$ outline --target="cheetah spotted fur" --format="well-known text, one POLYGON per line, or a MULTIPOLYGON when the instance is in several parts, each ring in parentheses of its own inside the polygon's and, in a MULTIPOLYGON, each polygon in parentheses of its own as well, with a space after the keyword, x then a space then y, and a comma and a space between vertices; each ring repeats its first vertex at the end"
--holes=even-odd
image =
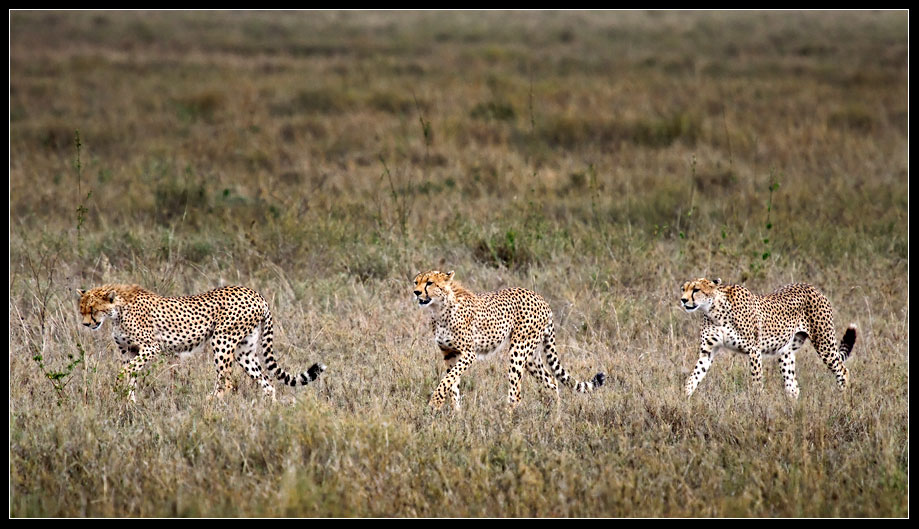
POLYGON ((762 355, 777 355, 784 380, 784 388, 787 396, 797 399, 799 391, 795 370, 795 354, 809 337, 822 361, 835 376, 839 388, 844 390, 848 382, 848 371, 844 363, 850 355, 856 339, 856 327, 853 323, 846 331, 838 348, 835 344, 835 336, 833 310, 827 298, 812 285, 801 283, 787 285, 766 296, 757 296, 741 285, 722 285, 720 279, 711 280, 700 278, 682 284, 681 306, 687 312, 701 311, 703 316, 700 338, 700 354, 697 364, 685 384, 685 395, 691 396, 710 368, 714 352, 723 348, 748 355, 754 387, 762 388, 762 355))
POLYGON ((111 320, 114 340, 121 352, 123 360, 121 375, 128 378, 130 401, 135 402, 136 376, 157 353, 181 353, 201 349, 207 345, 211 347, 217 372, 215 396, 220 397, 232 386, 228 376, 234 357, 249 376, 261 386, 265 394, 275 400, 275 389, 262 369, 256 353, 260 347, 269 373, 290 386, 305 385, 315 380, 326 367, 317 363, 298 376, 293 376, 278 366, 272 351, 273 330, 271 313, 265 299, 254 290, 239 286, 228 286, 205 293, 186 297, 162 297, 137 285, 107 285, 80 292, 80 310, 84 326, 97 331, 106 317, 111 320))
POLYGON ((577 381, 561 366, 556 349, 552 312, 547 302, 536 293, 520 288, 514 288, 478 294, 468 291, 453 280, 454 272, 429 271, 418 274, 413 281, 413 292, 419 305, 430 312, 431 326, 435 341, 442 353, 447 371, 432 395, 428 404, 435 409, 441 409, 449 392, 455 409, 460 407, 459 381, 461 376, 476 359, 507 349, 510 359, 507 375, 509 383, 508 402, 512 409, 519 403, 521 396, 520 383, 524 367, 558 398, 557 379, 579 392, 592 391, 603 384, 606 375, 599 373, 589 382, 577 381), (551 374, 545 369, 540 351, 544 351, 551 374))

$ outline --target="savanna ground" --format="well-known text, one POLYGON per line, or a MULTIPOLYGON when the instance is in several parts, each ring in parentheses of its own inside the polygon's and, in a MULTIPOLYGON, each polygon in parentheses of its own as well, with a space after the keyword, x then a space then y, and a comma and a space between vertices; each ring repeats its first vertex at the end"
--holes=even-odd
POLYGON ((10 515, 22 516, 908 516, 909 415, 908 384, 908 13, 204 13, 12 12, 10 18, 10 515), (160 360, 148 369, 134 407, 115 389, 119 360, 107 325, 95 334, 80 326, 73 289, 115 282, 138 283, 166 296, 196 293, 230 283, 257 288, 272 305, 278 354, 286 369, 298 371, 319 360, 330 366, 318 384, 294 390, 278 386, 281 402, 271 406, 237 367, 238 390, 218 403, 205 401, 216 379, 208 356, 160 360), (609 384, 587 397, 563 389, 557 410, 533 378, 525 376, 523 405, 507 412, 504 358, 474 365, 463 379, 464 410, 433 413, 425 407, 443 368, 424 313, 413 304, 410 277, 429 268, 456 271, 457 280, 477 291, 520 285, 540 292, 554 309, 562 362, 580 379, 605 370, 609 384), (838 337, 849 321, 859 324, 848 392, 842 393, 809 344, 798 355, 801 399, 788 402, 774 361, 766 361, 764 393, 751 392, 746 359, 722 354, 692 399, 682 396, 682 382, 696 360, 699 317, 678 310, 678 285, 698 276, 717 276, 763 294, 791 281, 808 281, 823 290, 836 307, 838 337))

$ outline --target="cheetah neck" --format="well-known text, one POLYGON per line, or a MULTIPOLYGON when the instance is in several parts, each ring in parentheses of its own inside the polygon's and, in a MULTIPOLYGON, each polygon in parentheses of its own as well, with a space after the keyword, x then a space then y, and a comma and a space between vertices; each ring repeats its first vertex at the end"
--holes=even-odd
POLYGON ((460 285, 453 282, 442 301, 437 307, 432 307, 432 317, 435 324, 445 327, 451 327, 455 324, 459 324, 461 319, 462 307, 475 303, 478 296, 460 285))
POLYGON ((702 308, 703 314, 709 318, 715 325, 723 326, 727 316, 732 308, 729 300, 725 293, 720 290, 716 290, 713 294, 711 304, 702 308))
POLYGON ((98 288, 104 292, 115 292, 117 296, 126 303, 133 303, 139 296, 144 295, 155 296, 155 294, 148 290, 136 284, 108 284, 98 288))
POLYGON ((468 300, 477 298, 477 295, 473 292, 467 289, 458 283, 452 282, 449 289, 450 294, 448 297, 452 301, 456 303, 462 303, 468 300))

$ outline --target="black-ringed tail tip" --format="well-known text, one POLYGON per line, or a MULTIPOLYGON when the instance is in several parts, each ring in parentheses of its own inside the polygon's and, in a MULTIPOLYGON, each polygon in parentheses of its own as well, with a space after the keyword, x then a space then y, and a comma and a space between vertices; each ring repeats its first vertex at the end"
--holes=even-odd
POLYGON ((324 372, 328 367, 324 364, 316 363, 308 369, 307 372, 312 379, 314 379, 318 377, 320 373, 324 372))
POLYGON ((309 368, 303 376, 307 376, 310 382, 316 380, 322 372, 324 372, 327 368, 326 364, 316 363, 309 368))
POLYGON ((287 385, 291 386, 302 385, 306 385, 318 379, 319 375, 328 368, 323 364, 315 363, 304 372, 296 376, 286 372, 275 364, 269 364, 268 368, 277 370, 275 377, 287 385))
POLYGON ((592 381, 593 387, 597 388, 603 385, 607 377, 604 373, 600 372, 595 375, 595 376, 592 381))
POLYGON ((604 373, 600 372, 595 375, 590 381, 580 382, 575 382, 566 373, 562 380, 569 384, 573 384, 575 391, 583 393, 596 390, 603 385, 607 377, 604 373))
POLYGON ((845 362, 851 354, 856 340, 857 332, 857 324, 851 323, 845 332, 839 347, 839 353, 842 361, 845 362))

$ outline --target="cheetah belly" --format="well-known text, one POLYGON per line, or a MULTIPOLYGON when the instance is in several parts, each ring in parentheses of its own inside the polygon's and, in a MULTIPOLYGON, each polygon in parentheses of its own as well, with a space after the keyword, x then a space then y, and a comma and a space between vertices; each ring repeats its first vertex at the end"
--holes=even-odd
POLYGON ((494 357, 507 349, 510 342, 510 334, 501 342, 496 345, 493 343, 485 343, 482 347, 478 348, 476 352, 478 360, 486 360, 494 357))
POLYGON ((177 353, 181 361, 185 361, 193 356, 204 352, 208 344, 208 340, 202 340, 202 342, 189 350, 185 351, 178 351, 177 353))
POLYGON ((511 325, 501 322, 502 314, 495 314, 483 322, 480 318, 476 322, 472 327, 472 336, 474 336, 474 347, 478 360, 491 359, 507 349, 511 340, 512 330, 511 325))
MULTIPOLYGON (((505 337, 500 341, 479 336, 479 332, 477 326, 473 326, 471 330, 472 336, 477 337, 471 342, 477 359, 482 360, 490 358, 507 349, 510 342, 510 332, 498 335, 505 337)), ((442 350, 449 351, 453 351, 457 350, 456 340, 450 328, 438 326, 435 330, 434 335, 435 342, 442 350)))
POLYGON ((720 327, 720 342, 716 343, 717 349, 722 349, 737 354, 747 354, 744 350, 744 345, 738 334, 728 327, 720 327))
POLYGON ((164 351, 178 355, 189 354, 194 354, 204 350, 211 334, 211 329, 203 324, 199 325, 190 324, 180 329, 168 329, 158 328, 155 332, 155 337, 164 351))
POLYGON ((799 324, 789 323, 766 322, 769 327, 760 341, 761 350, 763 355, 768 356, 774 356, 786 351, 788 346, 794 341, 796 334, 801 333, 807 335, 808 326, 802 320, 799 324))
POLYGON ((796 334, 804 331, 795 330, 772 338, 768 337, 764 339, 764 345, 762 353, 766 356, 773 356, 778 355, 788 350, 788 348, 794 341, 796 334))

